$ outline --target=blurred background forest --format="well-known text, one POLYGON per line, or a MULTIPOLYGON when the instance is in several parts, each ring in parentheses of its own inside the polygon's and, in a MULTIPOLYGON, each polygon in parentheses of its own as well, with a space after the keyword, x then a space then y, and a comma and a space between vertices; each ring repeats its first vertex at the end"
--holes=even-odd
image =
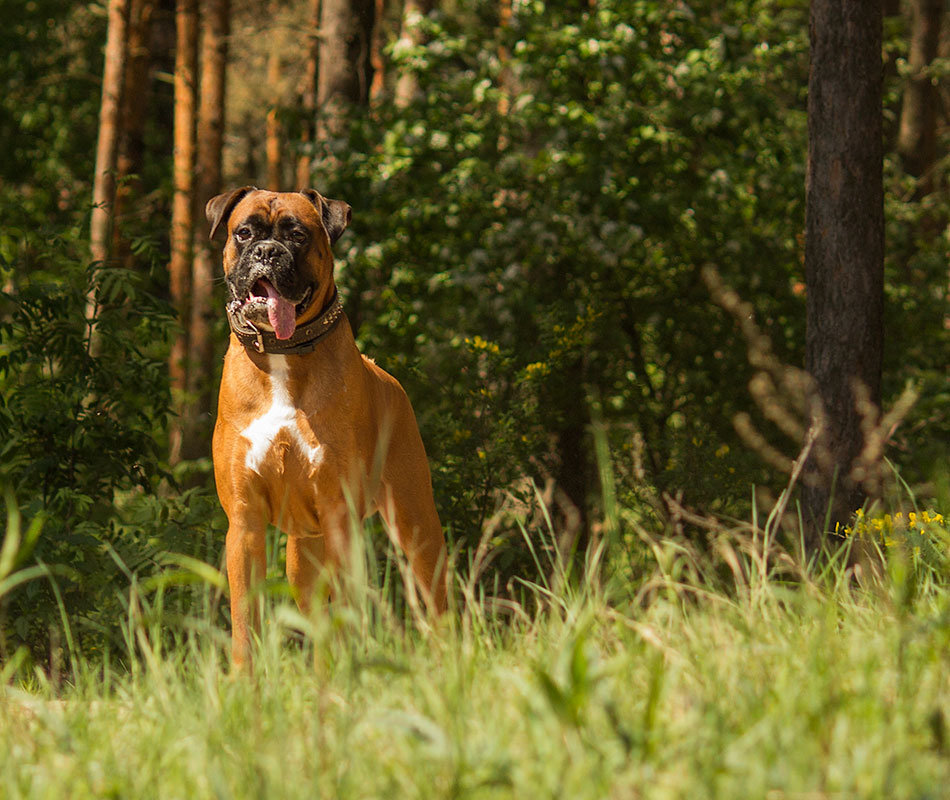
MULTIPOLYGON (((12 521, 18 514, 27 540, 15 563, 44 573, 0 598, 0 657, 22 642, 42 656, 53 644, 89 654, 112 647, 126 587, 163 571, 176 553, 219 566, 225 526, 213 492, 209 453, 214 403, 227 336, 219 253, 209 249, 202 209, 211 194, 244 184, 289 190, 312 186, 353 206, 353 225, 336 246, 338 286, 361 348, 401 381, 412 398, 428 450, 440 514, 464 571, 481 541, 491 549, 490 590, 538 570, 522 533, 553 528, 565 553, 602 536, 604 504, 619 508, 622 523, 703 540, 695 520, 711 515, 740 519, 781 492, 799 448, 750 354, 750 314, 780 363, 802 366, 805 346, 804 253, 808 4, 803 0, 562 0, 269 0, 268 4, 221 0, 113 0, 112 4, 6 0, 3 14, 0 110, 0 473, 12 521), (737 317, 717 304, 702 274, 708 265, 746 304, 737 317)), ((912 384, 918 400, 892 434, 886 455, 917 497, 946 496, 950 439, 950 313, 948 309, 950 21, 940 0, 907 0, 886 9, 884 36, 885 211, 886 215, 884 407, 912 384)), ((621 529, 613 545, 635 554, 639 539, 621 529)), ((187 586, 166 601, 188 607, 187 586)))

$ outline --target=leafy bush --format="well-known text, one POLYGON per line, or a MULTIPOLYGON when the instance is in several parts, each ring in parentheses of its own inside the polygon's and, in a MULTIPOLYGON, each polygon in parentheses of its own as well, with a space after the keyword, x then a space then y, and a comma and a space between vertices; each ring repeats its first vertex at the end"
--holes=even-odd
POLYGON ((173 321, 168 306, 142 289, 148 277, 125 269, 83 264, 84 240, 60 236, 45 243, 35 240, 10 267, 18 277, 15 291, 3 292, 0 313, 0 482, 12 488, 29 519, 41 515, 45 523, 32 551, 32 559, 53 569, 48 578, 24 584, 4 598, 2 634, 8 648, 22 642, 45 654, 51 629, 60 631, 56 638, 74 648, 99 649, 117 632, 122 613, 120 596, 133 574, 155 565, 160 552, 177 546, 204 554, 205 537, 195 538, 195 529, 207 529, 214 513, 199 492, 163 500, 153 497, 166 473, 162 464, 165 445, 162 433, 169 410, 169 391, 165 365, 166 335, 173 321), (94 318, 95 345, 87 317, 87 299, 94 293, 100 302, 94 318))
MULTIPOLYGON (((578 506, 595 505, 600 494, 589 431, 592 405, 599 407, 615 454, 628 450, 635 435, 643 443, 645 480, 659 492, 683 489, 691 503, 735 511, 746 502, 748 483, 775 481, 739 443, 730 420, 749 403, 745 386, 752 374, 731 321, 715 310, 699 277, 701 266, 713 261, 742 295, 754 299, 784 359, 800 360, 805 306, 792 289, 801 279, 798 239, 803 217, 806 32, 803 9, 764 12, 771 4, 733 4, 717 14, 702 6, 617 0, 588 9, 537 3, 521 4, 509 27, 498 26, 493 4, 475 2, 433 18, 430 45, 406 54, 402 65, 417 69, 424 96, 404 111, 386 104, 356 126, 347 141, 328 142, 329 157, 314 182, 355 205, 341 279, 363 347, 408 385, 433 456, 440 504, 458 535, 475 539, 501 488, 517 492, 527 474, 540 485, 555 477, 578 506)), ((640 496, 632 476, 625 486, 632 502, 640 496)))
MULTIPOLYGON (((699 273, 709 263, 753 309, 780 362, 803 363, 805 298, 802 256, 806 143, 807 7, 768 1, 675 4, 635 0, 609 0, 594 7, 521 3, 507 25, 497 18, 497 4, 472 0, 429 17, 429 44, 393 53, 397 68, 417 71, 422 95, 406 109, 384 102, 355 124, 348 137, 327 142, 314 183, 354 204, 354 222, 341 254, 343 291, 362 346, 408 385, 433 459, 439 504, 454 531, 471 545, 504 491, 529 500, 525 486, 556 480, 572 502, 595 513, 601 495, 590 432, 593 408, 605 426, 623 499, 642 517, 668 522, 654 498, 678 494, 688 506, 733 515, 747 513, 751 484, 778 490, 786 478, 760 461, 734 429, 736 414, 749 412, 769 444, 786 452, 798 449, 755 406, 748 389, 754 374, 736 324, 713 305, 699 273)), ((914 380, 922 395, 897 456, 916 480, 933 480, 945 459, 947 437, 931 435, 947 428, 945 358, 950 336, 943 326, 945 283, 940 200, 917 201, 897 165, 889 159, 886 402, 914 380)), ((906 48, 906 32, 889 29, 888 53, 906 48)), ((900 76, 889 75, 889 109, 900 92, 900 76)))

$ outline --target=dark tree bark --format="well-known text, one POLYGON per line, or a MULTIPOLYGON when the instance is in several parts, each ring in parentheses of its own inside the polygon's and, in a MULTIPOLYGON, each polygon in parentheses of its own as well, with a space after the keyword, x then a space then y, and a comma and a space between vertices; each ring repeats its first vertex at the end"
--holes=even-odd
POLYGON ((559 493, 555 500, 556 511, 554 522, 561 552, 566 556, 572 552, 583 560, 590 539, 590 503, 594 485, 594 471, 591 455, 593 447, 589 431, 591 419, 584 388, 586 372, 584 358, 580 358, 565 369, 565 380, 559 391, 562 417, 556 429, 556 444, 558 460, 555 482, 559 493))
POLYGON ((115 198, 115 224, 113 230, 113 255, 129 269, 132 265, 132 256, 128 240, 122 234, 123 224, 134 209, 133 200, 141 191, 141 174, 144 162, 145 144, 145 128, 149 99, 149 74, 151 67, 151 27, 154 9, 154 0, 132 0, 129 14, 128 55, 120 115, 120 127, 116 171, 118 180, 115 198))
POLYGON ((911 30, 909 60, 910 74, 903 93, 897 148, 905 171, 917 177, 923 176, 935 161, 937 152, 936 143, 937 107, 939 98, 937 85, 926 72, 938 54, 943 13, 945 0, 911 0, 911 30))
POLYGON ((370 61, 370 46, 374 23, 374 0, 323 0, 321 11, 321 26, 322 40, 319 59, 318 94, 318 135, 322 138, 333 138, 342 135, 352 106, 367 104, 372 80, 372 69, 370 61))
POLYGON ((173 178, 174 188, 170 240, 171 257, 169 269, 171 299, 177 313, 181 328, 172 345, 169 366, 174 408, 180 415, 171 422, 169 434, 171 464, 181 460, 183 436, 183 413, 186 403, 187 378, 192 280, 192 245, 194 233, 194 217, 195 117, 196 109, 198 9, 197 0, 176 0, 176 43, 173 178))
POLYGON ((825 422, 810 464, 804 500, 811 547, 821 543, 827 514, 830 529, 847 521, 851 512, 862 505, 866 496, 851 472, 864 446, 858 386, 863 387, 870 403, 879 406, 883 342, 883 257, 884 235, 882 168, 882 0, 812 0, 810 24, 811 58, 808 105, 809 136, 805 260, 807 291, 806 369, 814 378, 825 422))
MULTIPOLYGON (((183 458, 190 459, 208 455, 212 426, 214 355, 212 329, 217 310, 213 308, 215 260, 212 244, 199 225, 194 233, 189 360, 187 382, 189 402, 183 411, 185 436, 182 447, 183 458)), ((221 191, 222 156, 225 110, 227 52, 230 27, 230 0, 205 0, 202 11, 200 99, 197 122, 195 218, 206 201, 221 191)))

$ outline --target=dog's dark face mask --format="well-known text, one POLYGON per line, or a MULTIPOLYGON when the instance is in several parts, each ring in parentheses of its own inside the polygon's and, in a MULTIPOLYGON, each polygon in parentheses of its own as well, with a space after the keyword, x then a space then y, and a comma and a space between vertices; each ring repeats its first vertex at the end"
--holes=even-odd
POLYGON ((316 287, 316 276, 308 274, 306 256, 311 243, 311 234, 300 221, 291 215, 282 215, 269 220, 262 214, 253 213, 233 225, 232 237, 237 256, 226 277, 231 300, 228 307, 242 315, 249 323, 270 325, 279 339, 287 339, 293 334, 297 318, 305 311, 316 287))
POLYGON ((330 247, 349 223, 350 207, 341 201, 328 200, 313 190, 297 193, 278 194, 245 188, 209 200, 206 212, 212 224, 212 238, 224 220, 228 220, 228 240, 225 247, 226 281, 230 296, 228 311, 255 325, 272 329, 279 340, 293 336, 297 321, 319 297, 325 302, 326 289, 332 286, 332 258, 330 247))

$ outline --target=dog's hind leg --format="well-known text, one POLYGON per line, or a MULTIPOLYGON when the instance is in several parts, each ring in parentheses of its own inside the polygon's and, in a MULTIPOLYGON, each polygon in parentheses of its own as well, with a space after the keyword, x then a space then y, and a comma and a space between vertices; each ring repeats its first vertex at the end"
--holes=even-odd
POLYGON ((447 551, 439 520, 433 502, 428 504, 415 497, 393 491, 380 509, 391 535, 406 555, 416 582, 430 613, 440 615, 447 610, 446 562, 447 551))
POLYGON ((405 554, 430 613, 438 615, 447 610, 447 548, 434 501, 430 475, 423 444, 410 408, 408 418, 393 427, 393 436, 389 454, 399 453, 399 460, 388 458, 383 470, 381 490, 376 504, 390 533, 405 554))

